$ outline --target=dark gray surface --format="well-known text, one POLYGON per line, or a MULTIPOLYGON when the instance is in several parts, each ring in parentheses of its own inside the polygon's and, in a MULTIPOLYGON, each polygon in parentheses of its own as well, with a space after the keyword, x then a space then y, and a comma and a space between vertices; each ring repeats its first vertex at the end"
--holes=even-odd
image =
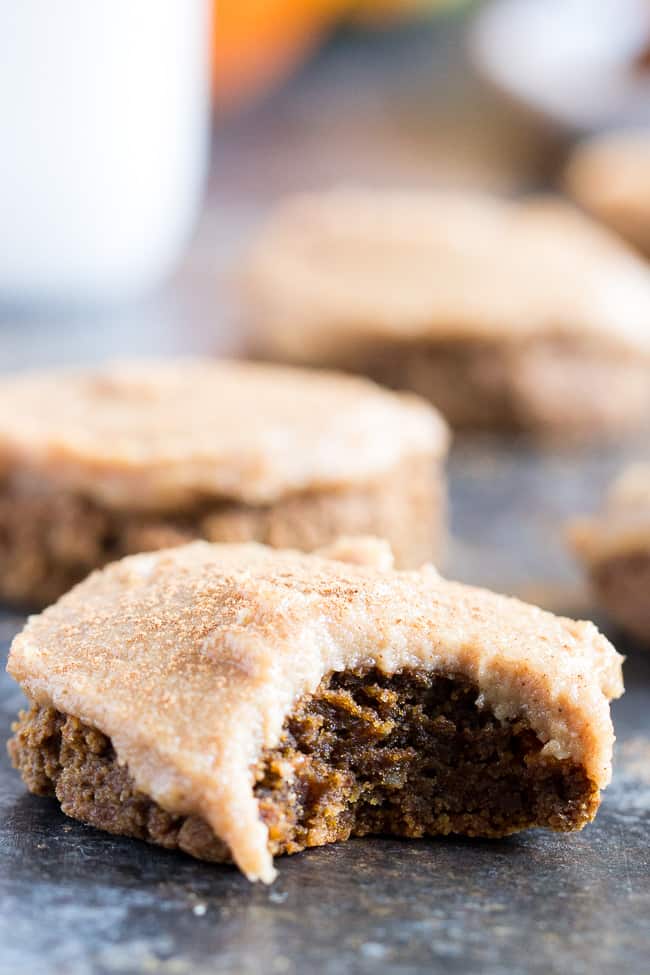
MULTIPOLYGON (((279 879, 271 889, 250 885, 232 869, 206 865, 129 840, 119 840, 65 819, 51 801, 28 796, 0 748, 0 975, 64 975, 354 972, 403 975, 437 972, 516 975, 520 973, 646 972, 650 939, 650 656, 631 653, 626 669, 628 693, 614 708, 619 740, 615 779, 595 824, 576 837, 535 833, 495 843, 358 841, 281 860, 279 879)), ((541 139, 520 126, 473 83, 456 60, 457 41, 419 30, 391 44, 379 38, 366 47, 350 40, 329 51, 289 91, 216 132, 215 168, 204 217, 185 264, 165 289, 135 305, 100 313, 0 310, 0 369, 137 354, 236 349, 239 335, 225 285, 227 271, 247 230, 272 198, 288 188, 341 180, 408 183, 469 182, 508 188, 531 180, 542 164, 541 139)), ((609 477, 635 448, 543 452, 497 440, 458 443, 451 458, 451 493, 454 533, 447 573, 582 615, 590 609, 579 575, 564 548, 560 527, 569 513, 594 507, 609 477)), ((0 678, 0 737, 5 738, 22 698, 5 675, 0 678)), ((1 653, 21 620, 0 616, 1 653)))

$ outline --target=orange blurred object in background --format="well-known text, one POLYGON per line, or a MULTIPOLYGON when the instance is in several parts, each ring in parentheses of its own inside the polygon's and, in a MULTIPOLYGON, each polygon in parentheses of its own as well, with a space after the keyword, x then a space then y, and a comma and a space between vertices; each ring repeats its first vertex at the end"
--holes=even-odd
POLYGON ((290 73, 318 43, 325 31, 343 16, 374 25, 393 22, 396 18, 455 5, 453 0, 215 0, 215 14, 213 20, 213 64, 215 99, 220 108, 236 108, 290 73))
POLYGON ((332 24, 341 12, 350 6, 349 0, 249 0, 216 0, 213 22, 213 54, 215 97, 219 107, 235 108, 290 72, 315 45, 326 27, 332 24))

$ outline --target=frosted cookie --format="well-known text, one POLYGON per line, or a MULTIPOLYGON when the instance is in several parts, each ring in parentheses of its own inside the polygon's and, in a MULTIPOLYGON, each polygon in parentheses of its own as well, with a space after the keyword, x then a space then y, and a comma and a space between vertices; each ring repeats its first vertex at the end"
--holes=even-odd
POLYGON ((617 431, 637 423, 650 409, 650 271, 618 239, 563 202, 550 198, 511 202, 477 194, 338 190, 292 198, 280 206, 253 244, 241 276, 254 350, 263 357, 303 364, 330 365, 370 375, 387 385, 417 391, 438 406, 453 426, 582 435, 617 431))
POLYGON ((124 364, 95 369, 26 374, 0 380, 0 601, 36 606, 48 604, 95 568, 124 555, 203 538, 214 541, 258 541, 276 546, 311 550, 344 533, 375 533, 392 541, 399 565, 416 566, 438 555, 444 517, 443 461, 447 446, 446 425, 427 403, 384 391, 365 380, 341 375, 224 361, 181 360, 124 364))
POLYGON ((534 825, 560 831, 578 830, 593 818, 610 775, 613 736, 608 700, 622 693, 621 659, 592 624, 558 618, 519 601, 443 580, 433 569, 395 572, 386 542, 348 540, 317 555, 247 544, 228 546, 199 542, 163 552, 132 556, 95 573, 39 616, 33 616, 13 643, 7 668, 32 702, 15 727, 9 753, 31 792, 56 795, 64 812, 93 825, 216 861, 232 859, 250 879, 273 879, 273 856, 356 836, 379 833, 407 837, 448 834, 498 838, 534 825))
POLYGON ((612 486, 602 511, 594 516, 576 519, 569 529, 570 541, 586 568, 599 603, 618 624, 650 646, 650 465, 639 464, 628 468, 612 486))
POLYGON ((564 175, 564 183, 568 191, 582 207, 622 236, 644 254, 650 257, 650 183, 648 177, 650 169, 650 131, 638 131, 630 130, 601 135, 579 144, 570 156, 564 175))

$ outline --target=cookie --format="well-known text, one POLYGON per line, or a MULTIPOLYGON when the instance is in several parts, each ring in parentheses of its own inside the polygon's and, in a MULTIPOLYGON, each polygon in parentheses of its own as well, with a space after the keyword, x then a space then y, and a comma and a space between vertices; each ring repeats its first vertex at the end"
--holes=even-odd
POLYGON ((563 437, 611 434, 642 423, 650 411, 650 271, 618 239, 560 200, 538 198, 512 202, 477 194, 338 190, 293 198, 280 205, 251 247, 240 277, 254 351, 267 359, 313 365, 327 365, 367 374, 389 386, 412 390, 432 400, 454 427, 519 431, 563 437))
POLYGON ((650 258, 650 188, 648 184, 648 173, 650 166, 650 131, 625 130, 597 136, 578 145, 570 155, 564 174, 564 184, 568 192, 584 209, 621 236, 646 256, 650 258))
POLYGON ((19 375, 0 380, 0 599, 15 604, 41 606, 51 602, 93 569, 124 555, 204 538, 215 541, 258 541, 276 546, 311 550, 344 533, 375 533, 392 541, 399 565, 416 566, 439 555, 445 509, 443 467, 448 434, 441 418, 424 402, 387 392, 360 378, 269 366, 220 361, 183 360, 124 364, 94 369, 19 375))
POLYGON ((12 644, 8 668, 32 703, 17 723, 9 753, 31 792, 57 796, 64 813, 103 829, 140 838, 211 861, 233 860, 250 879, 273 880, 273 856, 358 836, 386 833, 403 837, 456 834, 497 838, 533 826, 569 832, 592 820, 609 779, 613 737, 608 700, 622 693, 621 659, 592 624, 559 618, 518 601, 442 579, 435 570, 395 571, 385 541, 347 539, 316 555, 249 544, 227 546, 198 542, 161 552, 129 557, 95 573, 39 616, 33 616, 12 644))
POLYGON ((619 626, 650 647, 650 465, 638 464, 628 468, 612 486, 602 510, 594 516, 577 519, 569 527, 569 537, 575 551, 585 567, 598 603, 619 626))

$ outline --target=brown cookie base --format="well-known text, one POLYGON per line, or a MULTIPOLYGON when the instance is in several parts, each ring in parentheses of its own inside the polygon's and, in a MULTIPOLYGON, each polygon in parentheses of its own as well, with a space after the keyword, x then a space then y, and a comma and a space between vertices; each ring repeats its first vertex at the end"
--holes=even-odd
POLYGON ((365 484, 295 494, 265 508, 227 502, 205 502, 189 512, 163 514, 105 509, 82 495, 55 491, 47 485, 8 478, 0 487, 0 601, 35 609, 50 604, 94 569, 129 554, 163 548, 202 538, 215 542, 257 541, 276 547, 310 551, 330 543, 339 535, 374 534, 390 541, 399 568, 416 568, 439 557, 444 538, 445 492, 442 470, 429 456, 406 457, 399 467, 365 484))
MULTIPOLYGON (((382 834, 409 837, 458 834, 475 837, 501 837, 528 827, 542 826, 561 831, 580 829, 596 815, 600 794, 579 765, 542 754, 542 743, 523 721, 500 723, 489 710, 477 707, 477 689, 463 679, 407 670, 390 677, 376 671, 335 674, 324 680, 315 694, 302 700, 285 723, 281 744, 263 755, 254 773, 260 814, 269 827, 269 849, 273 854, 290 853, 355 836, 382 834)), ((204 860, 227 861, 228 850, 201 818, 172 816, 135 788, 126 768, 118 764, 109 738, 71 716, 35 705, 19 719, 8 750, 32 793, 56 796, 64 813, 109 832, 136 837, 169 848, 178 848, 204 860)))
POLYGON ((643 643, 650 646, 650 551, 638 551, 611 557, 596 565, 591 570, 591 579, 600 604, 617 624, 643 643))
POLYGON ((391 388, 412 391, 431 401, 442 413, 453 428, 530 433, 537 436, 586 438, 599 435, 611 435, 640 426, 650 409, 650 364, 601 346, 556 338, 521 343, 498 341, 462 340, 431 343, 392 343, 361 348, 344 361, 322 363, 366 375, 391 388))

